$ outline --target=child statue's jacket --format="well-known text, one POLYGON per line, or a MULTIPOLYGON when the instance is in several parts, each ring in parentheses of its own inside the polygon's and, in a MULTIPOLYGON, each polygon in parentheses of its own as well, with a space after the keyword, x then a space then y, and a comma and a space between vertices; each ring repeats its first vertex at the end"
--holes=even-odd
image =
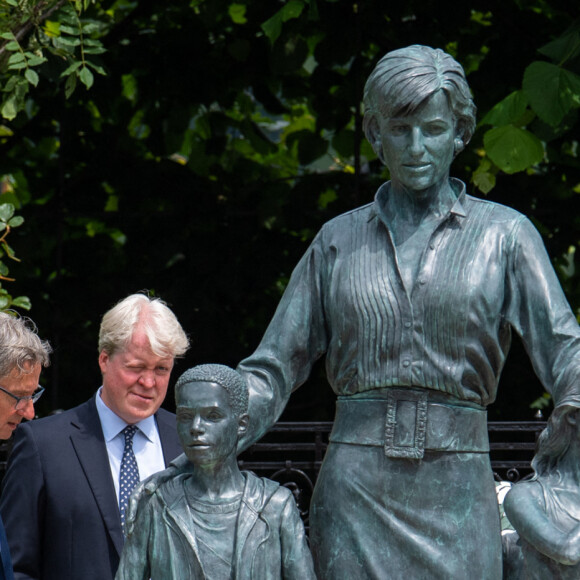
MULTIPOLYGON (((315 580, 312 559, 305 536, 304 529, 294 498, 289 490, 270 480, 258 477, 250 472, 241 472, 246 480, 236 527, 232 576, 232 580, 315 580)), ((141 500, 134 525, 129 533, 115 580, 212 580, 209 572, 204 571, 199 555, 194 526, 186 496, 184 483, 192 474, 181 474, 163 484, 151 495, 141 500)))

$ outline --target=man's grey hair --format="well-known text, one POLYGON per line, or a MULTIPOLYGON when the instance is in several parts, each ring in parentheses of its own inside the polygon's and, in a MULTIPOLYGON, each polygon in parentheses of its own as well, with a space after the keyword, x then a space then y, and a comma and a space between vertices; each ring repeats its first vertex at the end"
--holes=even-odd
POLYGON ((178 379, 175 386, 175 393, 176 401, 178 401, 182 389, 185 385, 198 382, 207 382, 216 383, 221 386, 228 392, 230 404, 235 414, 239 417, 247 413, 248 407, 248 391, 246 383, 242 376, 235 370, 227 366, 219 364, 204 364, 186 370, 178 379))
POLYGON ((49 365, 49 355, 53 351, 49 343, 40 339, 37 334, 37 328, 33 321, 26 317, 22 317, 14 312, 0 312, 0 378, 6 378, 14 369, 18 369, 22 374, 30 371, 30 367, 38 364, 44 367, 49 365))
POLYGON ((98 348, 100 352, 104 352, 110 356, 125 349, 131 340, 137 326, 141 324, 150 344, 151 348, 154 354, 161 357, 178 357, 183 355, 189 347, 189 340, 175 315, 163 300, 139 293, 131 295, 120 301, 104 315, 100 327, 98 348))
POLYGON ((365 116, 363 123, 365 134, 370 141, 368 127, 371 119, 379 113, 385 118, 411 114, 428 98, 440 90, 444 91, 455 119, 457 132, 466 146, 475 131, 476 122, 475 117, 476 109, 462 66, 448 54, 442 50, 420 45, 413 45, 408 47, 392 51, 382 57, 367 80, 364 91, 365 116))

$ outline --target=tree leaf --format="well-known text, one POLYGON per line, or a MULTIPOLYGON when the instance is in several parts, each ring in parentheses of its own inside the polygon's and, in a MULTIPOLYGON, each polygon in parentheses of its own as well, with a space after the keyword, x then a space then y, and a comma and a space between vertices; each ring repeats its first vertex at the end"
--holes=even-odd
POLYGON ((27 68, 27 63, 24 61, 20 62, 19 62, 9 65, 8 68, 10 70, 19 70, 27 68))
POLYGON ((74 62, 61 73, 60 76, 62 78, 66 76, 70 75, 83 65, 81 61, 77 61, 75 62, 74 62))
POLYGON ((20 52, 16 52, 18 53, 14 53, 9 57, 8 61, 8 65, 14 64, 22 62, 26 60, 26 58, 24 54, 20 52))
POLYGON ((24 218, 21 216, 14 216, 9 220, 8 225, 13 228, 18 227, 24 223, 24 218))
POLYGON ((47 59, 42 56, 34 55, 28 59, 28 66, 31 67, 38 66, 43 63, 47 62, 47 59))
POLYGON ((8 120, 11 120, 15 118, 17 114, 16 101, 15 97, 12 96, 6 100, 2 106, 1 113, 4 118, 8 120))
POLYGON ((68 37, 60 36, 54 40, 55 45, 65 47, 75 47, 81 45, 81 40, 77 37, 68 37))
POLYGON ((76 89, 77 79, 76 75, 72 74, 70 74, 67 79, 65 83, 65 97, 68 99, 73 94, 75 89, 76 89))
POLYGON ((60 24, 60 31, 61 33, 65 33, 74 36, 79 36, 81 32, 79 28, 75 26, 69 26, 60 24))
POLYGON ((528 105, 528 100, 525 93, 521 90, 513 92, 493 107, 484 117, 479 124, 483 125, 487 124, 495 126, 501 126, 509 124, 515 124, 524 114, 528 105))
POLYGON ((46 20, 44 24, 43 30, 45 34, 49 37, 60 37, 60 23, 54 21, 46 20))
POLYGON ((103 47, 85 47, 84 49, 84 53, 87 54, 103 54, 107 52, 107 50, 103 47))
POLYGON ((81 69, 81 70, 79 74, 79 78, 81 82, 85 85, 87 89, 90 89, 93 84, 94 80, 94 76, 93 74, 87 66, 86 66, 81 69))
POLYGON ((9 203, 2 203, 0 206, 0 220, 6 224, 13 216, 15 211, 14 205, 9 203))
POLYGON ((490 129, 484 135, 484 147, 489 158, 504 172, 510 174, 524 170, 542 161, 544 153, 542 142, 529 131, 511 125, 490 129))
POLYGON ((556 64, 561 64, 567 61, 572 60, 580 54, 580 34, 577 30, 573 30, 568 33, 566 33, 545 45, 537 51, 548 57, 556 64))
POLYGON ((244 24, 248 22, 245 16, 247 7, 243 4, 233 3, 229 6, 228 12, 231 19, 235 24, 244 24))
POLYGON ((24 76, 30 83, 31 84, 36 87, 37 86, 39 81, 39 77, 37 73, 32 69, 28 68, 25 72, 24 76))
POLYGON ((547 123, 554 126, 558 125, 570 110, 573 104, 580 101, 580 76, 551 63, 536 61, 529 65, 525 71, 522 86, 528 97, 531 106, 540 118, 547 123))
MULTIPOLYGON (((485 194, 489 193, 495 186, 496 182, 496 176, 492 164, 488 158, 484 157, 480 162, 478 167, 474 172, 472 176, 472 180, 476 187, 485 194)), ((495 169, 496 173, 497 169, 495 169)))
POLYGON ((86 65, 93 69, 96 72, 101 75, 106 76, 106 73, 104 69, 100 66, 90 61, 86 61, 86 65))
POLYGON ((305 3, 301 0, 289 0, 281 9, 268 20, 262 24, 261 28, 273 44, 279 36, 281 32, 282 24, 290 19, 299 17, 302 12, 305 3))
POLYGON ((20 296, 18 297, 13 299, 12 304, 17 307, 24 309, 28 311, 31 309, 31 302, 28 296, 20 296))
POLYGON ((7 44, 6 43, 5 49, 9 51, 16 51, 20 50, 20 44, 16 41, 12 41, 7 44))

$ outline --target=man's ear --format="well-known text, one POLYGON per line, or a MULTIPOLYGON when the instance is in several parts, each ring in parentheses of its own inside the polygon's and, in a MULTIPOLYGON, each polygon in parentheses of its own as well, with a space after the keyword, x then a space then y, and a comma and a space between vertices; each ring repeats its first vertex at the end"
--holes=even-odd
POLYGON ((239 417, 238 422, 238 434, 241 435, 245 433, 249 424, 249 416, 248 414, 244 414, 239 417))
POLYGON ((101 351, 99 355, 98 361, 100 369, 102 374, 104 373, 106 369, 107 363, 108 362, 110 357, 109 356, 105 351, 101 351))

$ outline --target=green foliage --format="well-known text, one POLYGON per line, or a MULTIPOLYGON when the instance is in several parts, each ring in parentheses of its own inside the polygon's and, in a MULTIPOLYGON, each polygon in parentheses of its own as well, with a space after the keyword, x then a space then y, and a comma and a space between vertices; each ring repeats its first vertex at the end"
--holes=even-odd
MULTIPOLYGON (((464 65, 482 119, 470 146, 455 161, 452 173, 480 191, 529 215, 540 228, 574 309, 580 309, 580 276, 570 249, 580 242, 577 97, 578 52, 574 34, 564 34, 574 15, 559 1, 489 2, 483 11, 449 0, 411 0, 407 2, 304 0, 261 2, 245 0, 146 0, 11 2, 0 2, 0 31, 16 38, 1 37, 0 68, 5 122, 0 127, 0 183, 10 183, 10 191, 1 195, 27 219, 12 241, 26 267, 17 275, 19 292, 32 297, 34 320, 56 347, 56 358, 47 377, 50 409, 86 400, 100 379, 94 355, 99 316, 123 295, 148 288, 169 302, 192 337, 193 348, 181 367, 214 359, 234 366, 257 345, 295 265, 322 223, 342 212, 372 200, 377 186, 388 176, 362 134, 361 100, 364 82, 379 57, 389 50, 417 42, 447 49, 464 65), (561 122, 555 126, 527 81, 524 72, 534 62, 548 63, 561 122)), ((515 399, 500 402, 508 418, 527 418, 529 402, 541 392, 531 371, 520 368, 527 355, 518 356, 506 367, 500 392, 515 399)), ((331 418, 334 403, 323 388, 304 387, 293 398, 298 418, 331 418)), ((312 381, 325 383, 322 365, 312 381)))
MULTIPOLYGON (((578 58, 580 51, 580 24, 576 25, 538 50, 553 62, 535 61, 528 65, 524 71, 521 89, 514 91, 497 104, 482 120, 481 125, 494 125, 482 136, 486 157, 482 158, 473 180, 476 186, 486 194, 495 186, 495 175, 498 169, 509 174, 529 170, 541 171, 541 162, 553 163, 552 159, 545 159, 545 147, 549 141, 567 134, 573 139, 579 128, 577 110, 580 106, 580 69, 578 58)), ((571 159, 561 159, 566 166, 571 159)))
POLYGON ((2 86, 2 98, 0 114, 5 120, 12 120, 25 109, 30 90, 38 86, 42 77, 60 87, 60 80, 64 80, 64 91, 68 99, 72 95, 79 81, 89 90, 94 83, 94 72, 104 75, 105 71, 94 57, 106 52, 100 39, 108 30, 108 23, 104 18, 94 19, 83 17, 90 5, 96 5, 95 0, 5 0, 0 9, 0 79, 2 86))
POLYGON ((9 277, 9 268, 4 259, 16 261, 20 261, 15 255, 15 253, 8 243, 7 238, 11 231, 24 223, 22 216, 15 215, 15 206, 9 203, 2 203, 0 206, 0 310, 6 310, 15 307, 17 307, 29 310, 31 306, 30 301, 26 296, 13 297, 3 285, 3 282, 14 282, 14 279, 9 277))

